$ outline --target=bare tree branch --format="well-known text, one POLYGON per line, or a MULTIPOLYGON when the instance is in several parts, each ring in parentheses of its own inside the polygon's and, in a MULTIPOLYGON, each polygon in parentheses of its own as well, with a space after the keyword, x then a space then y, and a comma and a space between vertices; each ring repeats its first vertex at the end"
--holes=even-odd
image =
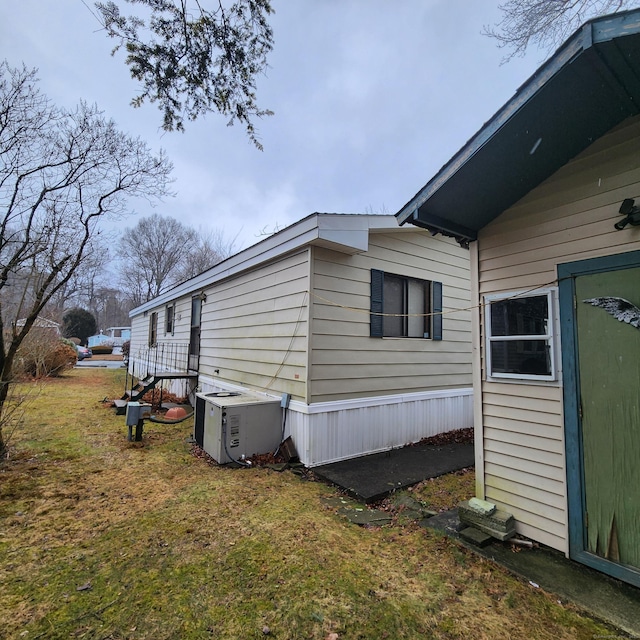
POLYGON ((163 113, 163 128, 168 131, 176 130, 183 131, 185 119, 194 120, 210 112, 218 112, 228 118, 228 125, 242 122, 251 141, 261 150, 254 122, 256 118, 272 115, 271 111, 259 108, 256 101, 256 80, 267 69, 267 56, 273 48, 273 34, 267 20, 273 12, 270 0, 237 0, 227 3, 211 0, 212 8, 206 10, 198 0, 124 0, 148 15, 145 19, 139 15, 123 16, 116 1, 111 0, 95 4, 106 33, 117 41, 114 53, 123 47, 127 52, 126 62, 133 78, 140 82, 141 91, 131 102, 136 108, 147 102, 156 102, 163 113))
POLYGON ((120 267, 120 282, 132 305, 137 306, 157 296, 178 284, 211 267, 230 255, 234 242, 226 243, 223 232, 219 231, 203 232, 184 225, 174 218, 154 214, 140 220, 134 228, 126 230, 121 238, 117 252, 121 260, 120 267))
POLYGON ((522 56, 530 45, 537 46, 549 54, 553 53, 571 34, 587 21, 598 16, 640 6, 639 0, 510 0, 498 6, 503 14, 500 22, 495 25, 484 27, 483 34, 496 39, 499 46, 510 50, 503 61, 507 61, 516 56, 522 56))

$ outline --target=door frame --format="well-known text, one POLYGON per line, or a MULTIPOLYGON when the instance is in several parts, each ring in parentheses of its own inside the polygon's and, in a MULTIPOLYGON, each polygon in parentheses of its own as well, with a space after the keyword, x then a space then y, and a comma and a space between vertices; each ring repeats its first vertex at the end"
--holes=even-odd
POLYGON ((579 276, 624 269, 640 267, 640 251, 624 253, 561 264, 557 267, 559 291, 562 357, 564 421, 568 511, 569 555, 572 559, 636 586, 640 586, 640 571, 628 566, 621 565, 587 551, 584 515, 585 509, 584 472, 582 438, 580 411, 580 388, 577 335, 575 289, 575 278, 579 276))

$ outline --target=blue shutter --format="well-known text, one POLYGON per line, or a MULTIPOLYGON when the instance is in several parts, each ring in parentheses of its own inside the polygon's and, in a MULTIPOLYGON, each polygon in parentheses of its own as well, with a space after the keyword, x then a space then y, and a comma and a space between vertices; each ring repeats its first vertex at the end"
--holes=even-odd
POLYGON ((432 282, 432 310, 433 314, 432 321, 432 340, 442 340, 442 313, 443 309, 442 304, 442 282, 432 282))
POLYGON ((383 337, 383 316, 378 314, 383 314, 383 294, 384 272, 376 269, 371 269, 371 292, 370 309, 371 313, 370 318, 370 337, 383 337))

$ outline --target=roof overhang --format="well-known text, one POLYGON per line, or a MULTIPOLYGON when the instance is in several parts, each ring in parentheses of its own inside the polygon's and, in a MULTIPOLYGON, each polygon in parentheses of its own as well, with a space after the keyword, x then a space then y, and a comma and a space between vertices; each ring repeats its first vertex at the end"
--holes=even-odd
POLYGON ((640 9, 606 16, 588 22, 568 40, 462 148, 396 215, 399 224, 411 223, 437 233, 453 236, 463 245, 477 238, 477 232, 604 134, 626 119, 640 113, 640 9))

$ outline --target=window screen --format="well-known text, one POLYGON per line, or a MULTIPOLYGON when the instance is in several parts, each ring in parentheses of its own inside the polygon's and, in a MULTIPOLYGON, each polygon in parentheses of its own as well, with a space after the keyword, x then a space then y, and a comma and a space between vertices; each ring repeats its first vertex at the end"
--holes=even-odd
POLYGON ((487 308, 488 374, 493 377, 501 377, 554 379, 554 364, 551 305, 551 294, 548 292, 540 295, 516 296, 491 301, 487 308))

